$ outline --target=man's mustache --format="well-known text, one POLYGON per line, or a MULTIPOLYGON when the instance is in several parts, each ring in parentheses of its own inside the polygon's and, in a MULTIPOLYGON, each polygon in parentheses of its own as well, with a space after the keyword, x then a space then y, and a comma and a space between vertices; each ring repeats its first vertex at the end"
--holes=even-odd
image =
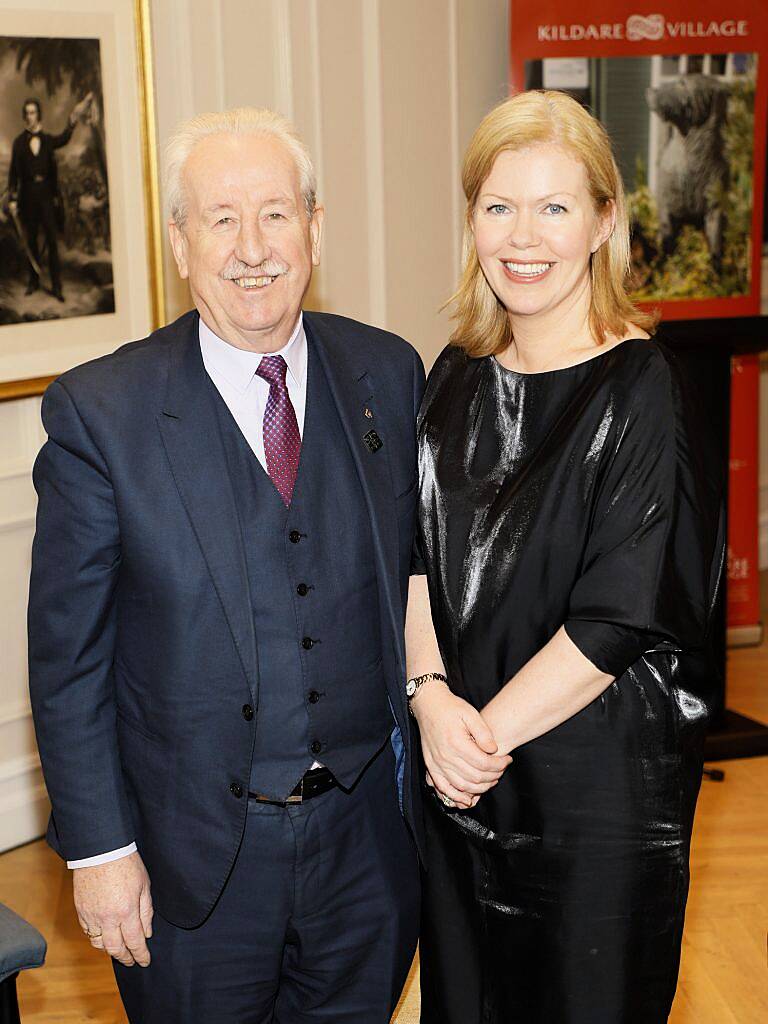
POLYGON ((222 276, 226 279, 231 280, 238 278, 249 277, 275 277, 281 274, 287 273, 289 269, 288 265, 279 261, 273 259, 269 259, 256 266, 250 266, 246 264, 236 264, 226 269, 222 276))

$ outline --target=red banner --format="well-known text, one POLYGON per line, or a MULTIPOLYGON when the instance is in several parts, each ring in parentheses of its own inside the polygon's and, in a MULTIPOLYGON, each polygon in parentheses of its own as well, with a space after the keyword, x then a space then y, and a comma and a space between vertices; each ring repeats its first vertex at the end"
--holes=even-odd
POLYGON ((759 359, 757 355, 733 357, 732 364, 729 499, 728 514, 727 621, 730 640, 734 642, 759 642, 761 637, 758 550, 758 429, 756 412, 759 399, 759 359))
POLYGON ((633 230, 633 296, 640 304, 661 309, 663 320, 758 314, 768 99, 768 11, 764 0, 700 0, 695 4, 673 0, 655 1, 651 15, 626 0, 585 0, 576 6, 559 0, 511 0, 511 89, 552 88, 569 92, 597 115, 610 133, 628 194, 633 230))

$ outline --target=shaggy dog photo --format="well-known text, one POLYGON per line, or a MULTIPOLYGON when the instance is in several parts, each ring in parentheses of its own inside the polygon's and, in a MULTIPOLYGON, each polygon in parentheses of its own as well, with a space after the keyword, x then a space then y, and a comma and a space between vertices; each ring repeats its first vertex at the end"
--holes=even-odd
POLYGON ((723 148, 723 128, 726 122, 729 88, 722 80, 701 74, 690 74, 647 91, 648 106, 664 121, 668 133, 660 154, 657 192, 660 227, 663 250, 667 254, 673 252, 681 227, 690 225, 703 231, 707 240, 714 268, 719 270, 723 253, 723 237, 724 219, 721 203, 728 186, 729 171, 723 148))

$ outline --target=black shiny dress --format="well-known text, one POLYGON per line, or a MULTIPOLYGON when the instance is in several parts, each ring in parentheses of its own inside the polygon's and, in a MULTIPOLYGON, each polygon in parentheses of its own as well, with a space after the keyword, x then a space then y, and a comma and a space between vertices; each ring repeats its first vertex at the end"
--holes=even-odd
POLYGON ((429 581, 434 622, 451 689, 480 710, 562 626, 593 665, 617 678, 602 696, 560 726, 515 750, 513 765, 471 812, 448 811, 426 791, 427 853, 424 926, 421 941, 422 1019, 423 1024, 660 1024, 668 1018, 678 972, 693 814, 701 776, 701 745, 715 680, 705 637, 723 556, 719 468, 709 457, 704 427, 672 353, 656 341, 630 340, 571 368, 526 375, 505 369, 493 358, 471 359, 455 347, 444 350, 430 376, 419 425, 421 483, 419 546, 429 581))

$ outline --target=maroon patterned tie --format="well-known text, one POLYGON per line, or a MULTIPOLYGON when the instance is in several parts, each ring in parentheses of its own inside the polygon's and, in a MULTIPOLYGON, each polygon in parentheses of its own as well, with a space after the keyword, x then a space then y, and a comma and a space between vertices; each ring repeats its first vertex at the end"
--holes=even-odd
POLYGON ((292 494, 298 470, 301 445, 301 438, 295 412, 289 396, 286 384, 287 365, 283 356, 263 356, 256 373, 270 384, 270 389, 263 420, 263 441, 268 472, 286 507, 290 507, 292 494))

